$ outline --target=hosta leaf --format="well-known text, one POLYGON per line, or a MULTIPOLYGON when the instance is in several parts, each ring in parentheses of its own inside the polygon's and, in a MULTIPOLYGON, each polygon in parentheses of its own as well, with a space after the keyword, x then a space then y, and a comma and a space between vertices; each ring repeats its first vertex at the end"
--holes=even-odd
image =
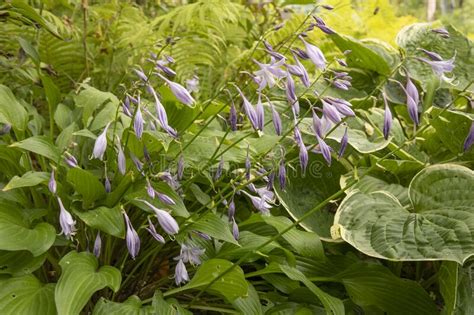
MULTIPOLYGON (((248 284, 244 277, 244 273, 239 266, 235 266, 232 270, 223 275, 219 280, 211 284, 207 289, 208 293, 225 297, 229 302, 233 302, 238 298, 247 296, 248 292, 248 284)), ((188 284, 183 287, 183 289, 191 289, 204 288, 210 284, 215 278, 219 276, 230 267, 233 265, 230 261, 222 259, 211 259, 206 261, 199 267, 194 276, 188 284)))
POLYGON ((207 234, 212 237, 221 240, 238 245, 238 242, 234 238, 230 230, 229 224, 224 220, 220 218, 215 214, 209 213, 199 218, 196 222, 190 224, 187 228, 188 232, 194 230, 207 234))
POLYGON ((243 314, 263 315, 262 305, 261 305, 258 294, 254 286, 249 283, 248 286, 248 295, 243 297, 239 297, 232 302, 233 306, 243 314))
POLYGON ((46 182, 48 181, 50 177, 50 173, 44 172, 34 172, 31 171, 24 173, 21 177, 17 176, 13 177, 3 189, 3 191, 5 191, 17 188, 26 187, 30 187, 35 186, 41 183, 46 182))
POLYGON ((12 92, 9 88, 5 86, 0 84, 0 122, 7 123, 11 125, 15 128, 21 130, 25 130, 28 120, 28 116, 27 112, 23 106, 19 102, 15 97, 12 92))
MULTIPOLYGON (((101 91, 97 89, 87 85, 83 85, 84 89, 75 97, 75 102, 77 107, 83 108, 82 121, 85 127, 89 124, 91 117, 95 110, 99 108, 104 104, 110 102, 116 107, 119 103, 117 97, 111 93, 101 91)), ((95 123, 95 128, 100 128, 103 123, 95 123)))
POLYGON ((58 162, 61 154, 58 148, 45 136, 35 136, 26 139, 22 141, 14 143, 10 146, 19 148, 28 151, 41 155, 53 161, 54 162, 58 162))
POLYGON ((121 282, 121 275, 119 270, 110 266, 104 266, 98 269, 98 263, 96 258, 93 254, 85 252, 80 253, 73 251, 62 258, 59 264, 62 269, 62 273, 56 286, 55 291, 55 303, 59 314, 79 314, 91 297, 93 293, 103 288, 108 287, 115 292, 118 290, 121 282))
POLYGON ((474 196, 472 192, 474 188, 474 174, 470 169, 457 165, 444 164, 429 167, 423 170, 414 177, 409 188, 411 208, 406 210, 394 196, 387 192, 382 192, 365 193, 356 191, 348 195, 341 204, 334 219, 335 227, 343 239, 367 255, 380 258, 395 260, 448 260, 462 263, 474 253, 474 196))
POLYGON ((0 313, 5 314, 36 314, 53 315, 57 314, 54 302, 54 284, 43 284, 34 275, 27 275, 20 277, 16 277, 0 280, 0 313))
POLYGON ((100 207, 93 210, 86 211, 82 212, 78 211, 73 212, 87 225, 91 227, 102 231, 110 235, 121 238, 124 238, 125 232, 125 226, 123 216, 119 207, 111 208, 104 207, 100 207))
POLYGON ((52 245, 56 237, 56 233, 54 227, 47 223, 42 222, 31 228, 29 226, 25 221, 17 204, 0 201, 0 250, 9 250, 11 251, 26 250, 30 252, 35 256, 40 255, 48 250, 52 245))
MULTIPOLYGON (((288 182, 284 191, 280 189, 278 185, 275 185, 275 192, 281 204, 288 212, 293 219, 298 219, 302 216, 309 210, 339 190, 339 184, 338 179, 340 175, 346 172, 342 165, 337 162, 333 162, 332 166, 328 167, 322 156, 310 154, 308 169, 305 175, 301 174, 300 168, 296 171, 288 172, 288 182)), ((331 212, 331 205, 329 205, 305 219, 301 224, 304 229, 315 232, 324 240, 331 240, 330 229, 334 216, 331 212)))
POLYGON ((89 205, 89 204, 105 195, 105 189, 103 185, 96 176, 89 172, 80 168, 76 167, 68 170, 67 179, 72 185, 77 192, 82 195, 84 205, 89 205))
POLYGON ((8 274, 14 276, 20 276, 24 275, 29 274, 41 267, 45 260, 47 254, 44 254, 34 257, 30 252, 26 251, 0 251, 0 274, 8 274))

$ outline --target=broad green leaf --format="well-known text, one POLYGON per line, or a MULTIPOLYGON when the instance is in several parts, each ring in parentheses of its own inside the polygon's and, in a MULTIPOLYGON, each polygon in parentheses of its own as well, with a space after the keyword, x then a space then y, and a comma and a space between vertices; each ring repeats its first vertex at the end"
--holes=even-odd
POLYGON ((58 314, 71 314, 69 315, 79 314, 95 292, 109 286, 115 293, 119 289, 121 281, 121 275, 119 270, 114 267, 108 266, 103 266, 98 269, 98 263, 96 258, 93 254, 86 252, 77 253, 79 252, 71 251, 58 262, 62 269, 62 272, 55 289, 55 302, 58 314))
POLYGON ((48 181, 50 177, 50 173, 44 172, 37 172, 29 171, 25 173, 20 177, 16 176, 11 179, 8 183, 3 189, 3 191, 7 191, 12 189, 24 187, 30 187, 35 186, 41 183, 46 182, 48 181))
MULTIPOLYGON (((446 39, 431 31, 433 26, 428 23, 418 23, 407 26, 400 31, 396 39, 399 46, 407 51, 408 54, 427 58, 426 55, 418 49, 421 48, 438 53, 445 59, 450 59, 455 55, 455 67, 452 74, 455 78, 457 84, 451 85, 447 85, 451 88, 462 90, 473 80, 474 66, 474 56, 472 52, 473 43, 453 27, 447 24, 446 29, 450 33, 450 38, 446 39)), ((433 72, 430 66, 413 58, 407 60, 407 64, 406 68, 412 77, 421 82, 424 89, 430 81, 429 78, 434 76, 433 72)), ((469 88, 472 92, 473 85, 469 88)))
POLYGON ((26 110, 21 104, 15 97, 10 89, 6 86, 0 84, 0 122, 7 123, 11 125, 15 128, 19 130, 25 130, 28 120, 28 115, 26 110))
POLYGON ((57 147, 45 136, 33 136, 22 141, 14 143, 10 146, 19 148, 28 151, 41 155, 51 160, 56 163, 60 160, 61 153, 57 147))
POLYGON ((80 168, 76 168, 68 169, 67 178, 68 181, 81 196, 82 194, 83 202, 86 206, 97 200, 105 196, 105 189, 103 185, 96 176, 89 172, 80 168))
POLYGON ((462 263, 474 254, 474 196, 472 192, 474 188, 474 173, 470 169, 458 165, 442 164, 429 167, 423 170, 414 177, 409 187, 409 194, 411 205, 408 209, 404 208, 394 196, 387 192, 382 192, 365 193, 356 191, 348 195, 341 204, 336 214, 334 225, 335 234, 340 233, 341 237, 360 251, 370 256, 386 259, 403 261, 434 260, 448 260, 462 263))
POLYGON ((258 252, 250 256, 247 260, 251 262, 256 260, 260 258, 262 254, 266 255, 275 249, 279 249, 284 250, 277 242, 272 242, 262 248, 259 247, 267 242, 271 237, 259 235, 249 231, 244 230, 240 232, 239 241, 240 247, 234 244, 228 243, 224 243, 220 249, 217 257, 222 258, 233 259, 237 259, 249 252, 253 252, 258 248, 260 248, 258 252))
POLYGON ((50 76, 46 75, 41 75, 41 82, 42 82, 47 101, 49 105, 49 108, 51 108, 51 112, 55 111, 56 107, 59 102, 61 98, 61 94, 59 89, 53 81, 50 76))
POLYGON ((40 26, 46 30, 52 35, 62 40, 61 36, 58 33, 57 27, 52 23, 45 19, 32 7, 25 2, 18 0, 14 0, 10 2, 11 7, 10 10, 15 13, 19 14, 24 18, 30 21, 32 24, 40 26))
POLYGON ((30 42, 31 41, 26 40, 25 38, 19 37, 18 40, 19 43, 24 52, 31 58, 36 65, 39 65, 40 61, 40 57, 37 50, 36 49, 30 42))
POLYGON ((82 212, 78 211, 74 212, 85 224, 93 228, 97 229, 115 237, 124 238, 125 234, 125 226, 123 216, 119 207, 112 208, 102 207, 95 208, 97 209, 82 212))
POLYGON ((243 314, 263 315, 263 312, 258 293, 252 284, 248 283, 248 295, 243 297, 239 297, 232 302, 233 306, 243 314))
POLYGON ((56 237, 56 233, 53 226, 45 222, 39 223, 33 227, 30 227, 21 214, 21 210, 17 204, 0 200, 0 250, 8 250, 13 251, 26 250, 30 252, 35 256, 40 255, 48 250, 52 245, 56 237))
MULTIPOLYGON (((288 176, 286 188, 283 192, 278 185, 275 185, 275 192, 281 204, 293 219, 298 219, 315 206, 339 190, 339 184, 338 180, 340 175, 347 171, 335 160, 330 168, 320 155, 310 154, 307 173, 302 175, 299 166, 297 171, 288 171, 288 176)), ((332 205, 327 205, 322 209, 305 219, 300 225, 305 229, 316 233, 324 240, 331 241, 330 228, 332 224, 334 215, 331 213, 332 205)))
POLYGON ((36 270, 42 266, 46 258, 46 254, 44 254, 34 257, 30 252, 26 251, 0 251, 0 274, 8 274, 14 276, 20 276, 24 275, 29 274, 36 270))
POLYGON ((447 314, 455 314, 454 311, 457 305, 458 294, 459 274, 459 267, 458 263, 450 261, 444 261, 441 265, 438 275, 439 289, 444 301, 444 312, 447 314))
POLYGON ((338 274, 334 277, 344 284, 346 290, 352 301, 359 305, 364 307, 375 306, 388 314, 424 314, 429 315, 438 313, 437 308, 435 304, 427 292, 416 282, 397 277, 384 267, 376 264, 359 263, 353 265, 349 268, 341 273, 338 274))
POLYGON ((376 72, 380 74, 387 75, 391 72, 390 67, 386 60, 375 50, 369 46, 358 40, 348 36, 335 34, 330 36, 330 37, 342 53, 347 50, 351 50, 351 53, 347 57, 347 62, 349 66, 366 70, 371 70, 376 72))
POLYGON ((230 226, 227 222, 216 215, 212 213, 208 213, 189 225, 185 230, 190 231, 195 230, 207 234, 212 237, 221 240, 238 245, 238 242, 234 238, 230 230, 230 226))
MULTIPOLYGON (((93 113, 103 105, 110 102, 116 107, 120 103, 116 96, 108 92, 104 92, 92 87, 87 85, 83 85, 84 89, 75 97, 75 102, 77 107, 83 108, 82 121, 84 126, 88 126, 91 120, 93 113)), ((101 124, 97 123, 97 127, 101 124)))
POLYGON ((305 276, 302 272, 295 268, 287 265, 279 265, 281 271, 287 275, 290 279, 302 282, 321 302, 325 309, 327 313, 337 315, 341 315, 345 314, 343 302, 340 299, 336 298, 325 292, 318 287, 305 276))
POLYGON ((0 313, 5 314, 34 314, 55 315, 57 314, 54 302, 54 284, 43 284, 34 275, 27 275, 20 277, 16 277, 0 280, 0 313))
MULTIPOLYGON (((248 292, 248 284, 245 279, 243 270, 238 266, 235 267, 209 286, 206 291, 211 294, 216 295, 223 296, 227 301, 232 302, 239 298, 247 296, 248 292)), ((206 287, 214 280, 233 265, 233 263, 227 260, 221 259, 211 259, 206 261, 199 267, 194 276, 189 283, 182 288, 183 290, 188 289, 202 289, 206 287)))

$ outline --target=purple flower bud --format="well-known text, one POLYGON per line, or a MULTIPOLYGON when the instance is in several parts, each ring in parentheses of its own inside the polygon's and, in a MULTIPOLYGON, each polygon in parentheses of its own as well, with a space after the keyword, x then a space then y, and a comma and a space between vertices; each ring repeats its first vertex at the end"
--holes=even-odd
POLYGON ((249 119, 252 126, 255 130, 258 130, 259 124, 258 126, 258 121, 257 114, 253 106, 252 105, 243 94, 239 88, 238 90, 239 92, 243 101, 243 105, 245 113, 248 118, 249 119))
POLYGON ((467 151, 471 148, 470 147, 474 144, 474 122, 472 122, 469 132, 464 142, 463 148, 465 153, 467 151))
POLYGON ((407 76, 407 82, 405 90, 407 99, 407 106, 409 114, 410 117, 415 124, 418 125, 419 123, 418 109, 419 97, 418 91, 416 87, 413 83, 408 75, 407 76))
POLYGON ((446 29, 442 28, 438 28, 436 29, 432 29, 431 31, 438 34, 442 37, 445 38, 449 38, 450 36, 449 32, 446 29))
POLYGON ((144 157, 147 163, 148 161, 148 164, 151 160, 151 157, 147 148, 145 144, 143 147, 143 151, 144 157))
POLYGON ((66 151, 64 161, 68 166, 73 168, 78 166, 78 162, 77 162, 76 158, 67 152, 66 151))
POLYGON ((56 194, 57 186, 57 184, 55 179, 55 175, 54 168, 51 172, 50 179, 48 184, 48 188, 51 193, 56 194))
POLYGON ((298 127, 298 126, 295 125, 294 130, 294 136, 295 142, 296 142, 298 146, 304 146, 304 144, 302 138, 301 133, 298 127))
POLYGON ((152 236, 154 239, 163 244, 165 244, 165 240, 163 236, 158 233, 157 232, 155 226, 152 222, 150 218, 148 218, 148 221, 149 225, 146 229, 152 236))
POLYGON ((179 231, 179 226, 175 219, 167 212, 163 210, 157 208, 147 201, 145 200, 139 200, 141 201, 150 207, 155 213, 157 218, 160 225, 167 234, 173 235, 178 233, 179 231))
POLYGON ((234 199, 233 196, 228 205, 228 217, 230 218, 234 217, 235 213, 235 206, 234 199))
POLYGON ((286 171, 285 162, 283 158, 280 162, 279 167, 278 173, 280 189, 285 190, 286 184, 286 171))
POLYGON ((342 120, 341 116, 336 108, 332 105, 328 103, 324 100, 322 100, 323 108, 323 115, 333 122, 336 123, 342 122, 340 121, 342 120))
POLYGON ((133 116, 131 112, 130 103, 130 99, 128 95, 127 95, 123 103, 122 108, 123 111, 126 116, 131 117, 133 116))
POLYGON ((65 208, 63 205, 62 201, 58 196, 57 198, 60 208, 60 215, 59 219, 61 228, 62 229, 61 234, 64 234, 67 239, 71 239, 73 235, 74 235, 76 230, 75 225, 76 221, 74 221, 71 215, 65 208))
POLYGON ((160 71, 161 71, 167 75, 171 77, 174 77, 176 74, 176 72, 170 68, 159 62, 157 62, 156 65, 156 69, 160 71))
POLYGON ((224 160, 222 155, 221 158, 219 162, 218 166, 216 170, 216 172, 214 176, 214 180, 217 181, 222 175, 222 173, 224 165, 224 160))
POLYGON ((110 193, 112 189, 111 188, 111 183, 107 175, 108 174, 105 174, 105 178, 104 183, 106 193, 110 193))
POLYGON ((300 148, 299 155, 300 164, 303 175, 304 174, 306 170, 309 158, 308 159, 308 154, 307 149, 305 145, 302 145, 298 148, 300 148))
POLYGON ((236 131, 237 129, 237 113, 234 102, 232 100, 229 117, 229 121, 230 127, 232 131, 236 131))
POLYGON ((110 123, 108 123, 105 127, 102 133, 97 137, 93 150, 93 157, 97 159, 103 160, 103 156, 106 150, 107 146, 107 135, 106 135, 108 127, 109 127, 110 123))
POLYGON ((175 205, 176 203, 172 198, 165 194, 164 193, 156 192, 159 199, 159 200, 165 204, 170 205, 175 205))
POLYGON ((335 107, 340 114, 344 116, 355 116, 355 114, 351 108, 352 105, 348 102, 344 100, 332 98, 326 98, 325 101, 335 107))
POLYGON ((143 169, 143 163, 134 155, 130 152, 130 156, 132 160, 132 161, 139 172, 141 172, 143 169))
POLYGON ((148 178, 146 180, 146 190, 149 197, 153 199, 155 198, 155 191, 150 182, 148 178))
POLYGON ((269 173, 267 177, 267 187, 266 185, 267 190, 273 190, 274 186, 275 173, 273 171, 269 173))
POLYGON ((275 131, 278 136, 280 136, 282 133, 282 124, 280 116, 277 110, 276 110, 271 102, 269 102, 272 112, 272 119, 275 131))
POLYGON ((264 119, 264 109, 263 105, 261 101, 261 96, 259 93, 258 100, 256 106, 256 115, 257 119, 258 127, 259 130, 263 131, 264 125, 265 124, 264 119))
POLYGON ((296 49, 292 49, 292 52, 296 54, 299 58, 306 60, 310 58, 309 57, 307 53, 299 48, 294 48, 296 49))
POLYGON ((123 175, 125 174, 126 170, 126 160, 125 155, 122 148, 120 143, 120 139, 116 139, 118 140, 118 142, 116 146, 118 151, 117 158, 117 163, 119 172, 123 175))
POLYGON ((254 207, 258 210, 264 215, 268 215, 270 214, 270 210, 272 207, 267 201, 265 198, 251 195, 248 193, 244 191, 241 191, 249 197, 254 207))
POLYGON ((175 61, 173 57, 172 59, 172 57, 168 55, 164 55, 164 57, 168 63, 174 63, 175 61))
POLYGON ((306 52, 310 60, 315 64, 317 68, 322 70, 325 69, 326 65, 326 60, 321 50, 316 46, 312 45, 308 43, 300 36, 300 38, 303 42, 305 46, 306 50, 306 52))
POLYGON ((176 285, 180 285, 182 283, 189 281, 189 277, 185 265, 181 259, 180 259, 177 264, 175 270, 175 281, 176 285))
POLYGON ((98 258, 100 257, 102 242, 100 235, 100 232, 97 232, 96 238, 94 243, 93 254, 98 258))
POLYGON ((287 99, 291 106, 292 105, 297 101, 297 98, 295 88, 295 84, 293 79, 291 75, 287 71, 286 89, 286 93, 287 99))
POLYGON ((237 225, 234 217, 232 217, 232 233, 235 240, 238 240, 240 235, 238 225, 237 225))
POLYGON ((142 114, 140 107, 140 105, 138 105, 135 115, 134 122, 134 130, 136 134, 138 139, 141 139, 142 137, 144 126, 144 122, 142 114))
POLYGON ((336 60, 338 63, 340 65, 344 67, 348 67, 348 65, 345 60, 340 59, 336 59, 336 60))
POLYGON ((251 163, 250 157, 249 154, 249 145, 247 148, 247 153, 245 161, 245 174, 246 174, 245 178, 248 180, 250 179, 251 163))
POLYGON ((265 47, 268 51, 273 51, 273 47, 272 46, 268 41, 264 40, 263 43, 265 47))
POLYGON ((324 24, 323 24, 318 23, 314 25, 317 27, 326 34, 330 35, 335 34, 337 33, 332 29, 324 24))
POLYGON ((177 167, 177 179, 180 180, 183 178, 184 173, 184 169, 185 165, 184 156, 181 154, 178 160, 177 167))
POLYGON ((419 50, 420 50, 428 56, 431 60, 436 61, 442 61, 443 59, 440 55, 434 52, 432 52, 422 48, 419 48, 419 50))
POLYGON ((146 82, 148 81, 148 77, 145 75, 143 71, 137 69, 133 69, 133 70, 138 77, 143 81, 146 82))
POLYGON ((189 106, 192 106, 195 102, 194 98, 191 95, 188 90, 181 85, 175 82, 169 80, 160 74, 158 72, 157 75, 161 78, 167 83, 171 90, 171 91, 179 101, 189 106))
POLYGON ((276 25, 275 25, 273 29, 274 31, 278 31, 280 29, 284 27, 285 23, 280 23, 276 25))
POLYGON ((341 138, 340 145, 340 149, 338 154, 338 158, 341 158, 343 155, 346 149, 348 142, 348 129, 346 126, 345 131, 343 137, 341 138))
POLYGON ((199 231, 192 231, 195 233, 200 237, 205 240, 209 241, 213 239, 207 234, 199 231))
POLYGON ((383 131, 384 137, 387 140, 389 136, 392 124, 392 114, 386 97, 385 93, 382 93, 383 98, 385 106, 384 119, 383 131))
POLYGON ((140 249, 140 240, 136 231, 133 227, 130 221, 128 216, 124 210, 123 213, 126 223, 126 243, 128 251, 132 258, 133 260, 137 256, 140 249))
POLYGON ((323 156, 327 162, 329 166, 331 163, 331 149, 325 142, 325 141, 318 136, 317 137, 316 135, 319 146, 319 149, 323 156))
POLYGON ((327 10, 332 10, 335 8, 333 6, 329 5, 321 5, 321 7, 327 10))

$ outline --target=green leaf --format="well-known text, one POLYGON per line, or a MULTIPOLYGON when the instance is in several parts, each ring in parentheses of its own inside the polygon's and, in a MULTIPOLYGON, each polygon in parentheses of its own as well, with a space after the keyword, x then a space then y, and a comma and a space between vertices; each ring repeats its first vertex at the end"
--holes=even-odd
MULTIPOLYGON (((223 296, 227 301, 232 302, 239 298, 247 296, 248 292, 248 284, 245 278, 244 273, 239 266, 235 266, 232 270, 228 272, 215 282, 208 287, 206 291, 211 294, 221 296, 223 296)), ((211 259, 206 261, 199 267, 194 276, 188 284, 181 288, 182 290, 203 288, 207 286, 216 278, 233 265, 232 262, 222 259, 211 259)))
POLYGON ((281 271, 287 275, 290 279, 302 282, 321 302, 325 309, 328 314, 341 315, 345 314, 344 305, 341 300, 330 295, 322 290, 309 280, 302 272, 295 268, 285 265, 279 265, 281 271))
POLYGON ((30 187, 35 186, 41 183, 47 182, 50 178, 50 174, 46 172, 37 172, 29 171, 25 173, 20 177, 16 176, 13 177, 3 189, 3 191, 7 191, 12 189, 24 187, 30 187))
POLYGON ((371 70, 376 72, 380 74, 387 75, 391 72, 390 67, 386 60, 378 54, 378 52, 362 42, 349 36, 343 35, 334 34, 334 35, 329 36, 333 41, 342 53, 347 50, 351 50, 351 52, 346 59, 349 66, 366 70, 371 70))
POLYGON ((335 276, 340 281, 344 284, 346 290, 352 301, 359 305, 364 307, 375 306, 382 310, 388 314, 424 314, 429 315, 438 313, 437 308, 430 296, 418 283, 397 277, 384 267, 377 264, 357 263, 335 276))
POLYGON ((54 284, 43 284, 34 275, 27 275, 20 277, 16 277, 0 280, 0 313, 5 314, 34 314, 55 315, 57 314, 54 302, 54 284))
POLYGON ((248 283, 248 295, 243 297, 239 297, 232 302, 232 305, 243 314, 263 315, 262 306, 260 302, 258 293, 252 284, 248 283))
POLYGON ((15 97, 10 89, 6 86, 0 84, 0 122, 9 124, 13 126, 13 128, 20 130, 25 130, 27 125, 28 119, 28 115, 26 110, 21 104, 15 97))
MULTIPOLYGON (((275 185, 275 191, 279 201, 293 219, 298 219, 315 206, 339 190, 339 184, 338 179, 340 175, 346 172, 342 165, 335 161, 330 168, 320 155, 310 154, 309 159, 308 170, 305 176, 301 174, 300 168, 293 172, 288 172, 288 176, 286 188, 283 192, 278 185, 275 185)), ((334 216, 331 211, 331 205, 327 205, 322 209, 305 219, 300 225, 306 230, 315 232, 320 236, 322 240, 331 241, 330 228, 332 224, 334 216)))
POLYGON ((14 276, 20 276, 24 275, 29 274, 36 270, 42 266, 46 258, 46 254, 44 254, 34 257, 30 252, 26 251, 0 251, 0 274, 6 274, 14 276))
POLYGON ((47 223, 42 222, 31 228, 22 215, 18 205, 10 202, 0 201, 0 250, 8 250, 13 251, 26 250, 30 252, 35 256, 40 255, 48 250, 52 245, 56 237, 56 233, 54 227, 47 223))
POLYGON ((18 40, 19 43, 24 52, 31 58, 36 65, 39 65, 40 61, 40 57, 35 47, 27 40, 23 38, 19 37, 18 40))
POLYGON ((98 269, 98 263, 96 258, 93 254, 85 252, 80 253, 72 251, 62 258, 59 264, 62 268, 62 272, 55 289, 55 302, 58 314, 71 314, 69 315, 79 314, 90 299, 93 293, 106 287, 108 287, 115 292, 119 289, 121 281, 121 275, 119 270, 110 266, 104 266, 98 269))
MULTIPOLYGON (((75 102, 77 107, 81 107, 83 109, 82 120, 84 126, 88 126, 92 119, 92 115, 97 109, 101 108, 103 104, 110 102, 116 107, 120 103, 116 96, 108 92, 104 92, 92 87, 87 85, 83 85, 84 89, 75 97, 75 102)), ((96 123, 96 128, 100 128, 100 124, 96 123)))
POLYGON ((41 155, 51 160, 56 163, 60 160, 61 153, 57 147, 45 136, 33 136, 22 141, 11 144, 11 147, 15 147, 41 155))
POLYGON ((73 212, 87 225, 91 227, 102 231, 110 235, 121 238, 124 238, 125 234, 125 226, 123 216, 119 207, 111 208, 103 207, 99 207, 95 209, 83 212, 77 211, 73 212))
POLYGON ((81 196, 82 194, 83 202, 86 206, 99 199, 105 196, 105 188, 96 176, 89 172, 80 168, 76 168, 68 169, 67 178, 68 181, 81 196))
POLYGON ((365 254, 379 258, 402 261, 435 260, 448 260, 462 263, 474 254, 474 196, 472 192, 474 188, 474 173, 470 169, 458 165, 442 164, 429 167, 423 170, 414 177, 409 187, 409 194, 411 205, 409 209, 405 209, 395 197, 389 193, 384 191, 369 193, 355 191, 345 198, 337 211, 334 222, 335 228, 340 234, 343 239, 365 254))
POLYGON ((224 220, 219 217, 215 214, 211 213, 207 213, 207 214, 201 217, 195 222, 191 223, 186 229, 186 231, 190 231, 195 230, 207 234, 212 237, 221 240, 238 245, 238 242, 234 238, 230 230, 229 224, 224 220))

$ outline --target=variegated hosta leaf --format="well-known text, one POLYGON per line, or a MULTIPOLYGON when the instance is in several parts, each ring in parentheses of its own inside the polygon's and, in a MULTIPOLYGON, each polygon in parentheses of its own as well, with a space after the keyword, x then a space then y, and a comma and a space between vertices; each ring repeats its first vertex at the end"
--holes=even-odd
POLYGON ((367 193, 356 191, 348 195, 341 204, 337 212, 334 222, 333 230, 349 243, 362 252, 370 256, 386 259, 404 261, 431 260, 448 260, 462 263, 474 253, 474 185, 474 172, 463 166, 446 164, 428 167, 417 174, 413 179, 409 188, 409 195, 411 204, 408 209, 404 208, 396 198, 388 192, 382 191, 367 193))

